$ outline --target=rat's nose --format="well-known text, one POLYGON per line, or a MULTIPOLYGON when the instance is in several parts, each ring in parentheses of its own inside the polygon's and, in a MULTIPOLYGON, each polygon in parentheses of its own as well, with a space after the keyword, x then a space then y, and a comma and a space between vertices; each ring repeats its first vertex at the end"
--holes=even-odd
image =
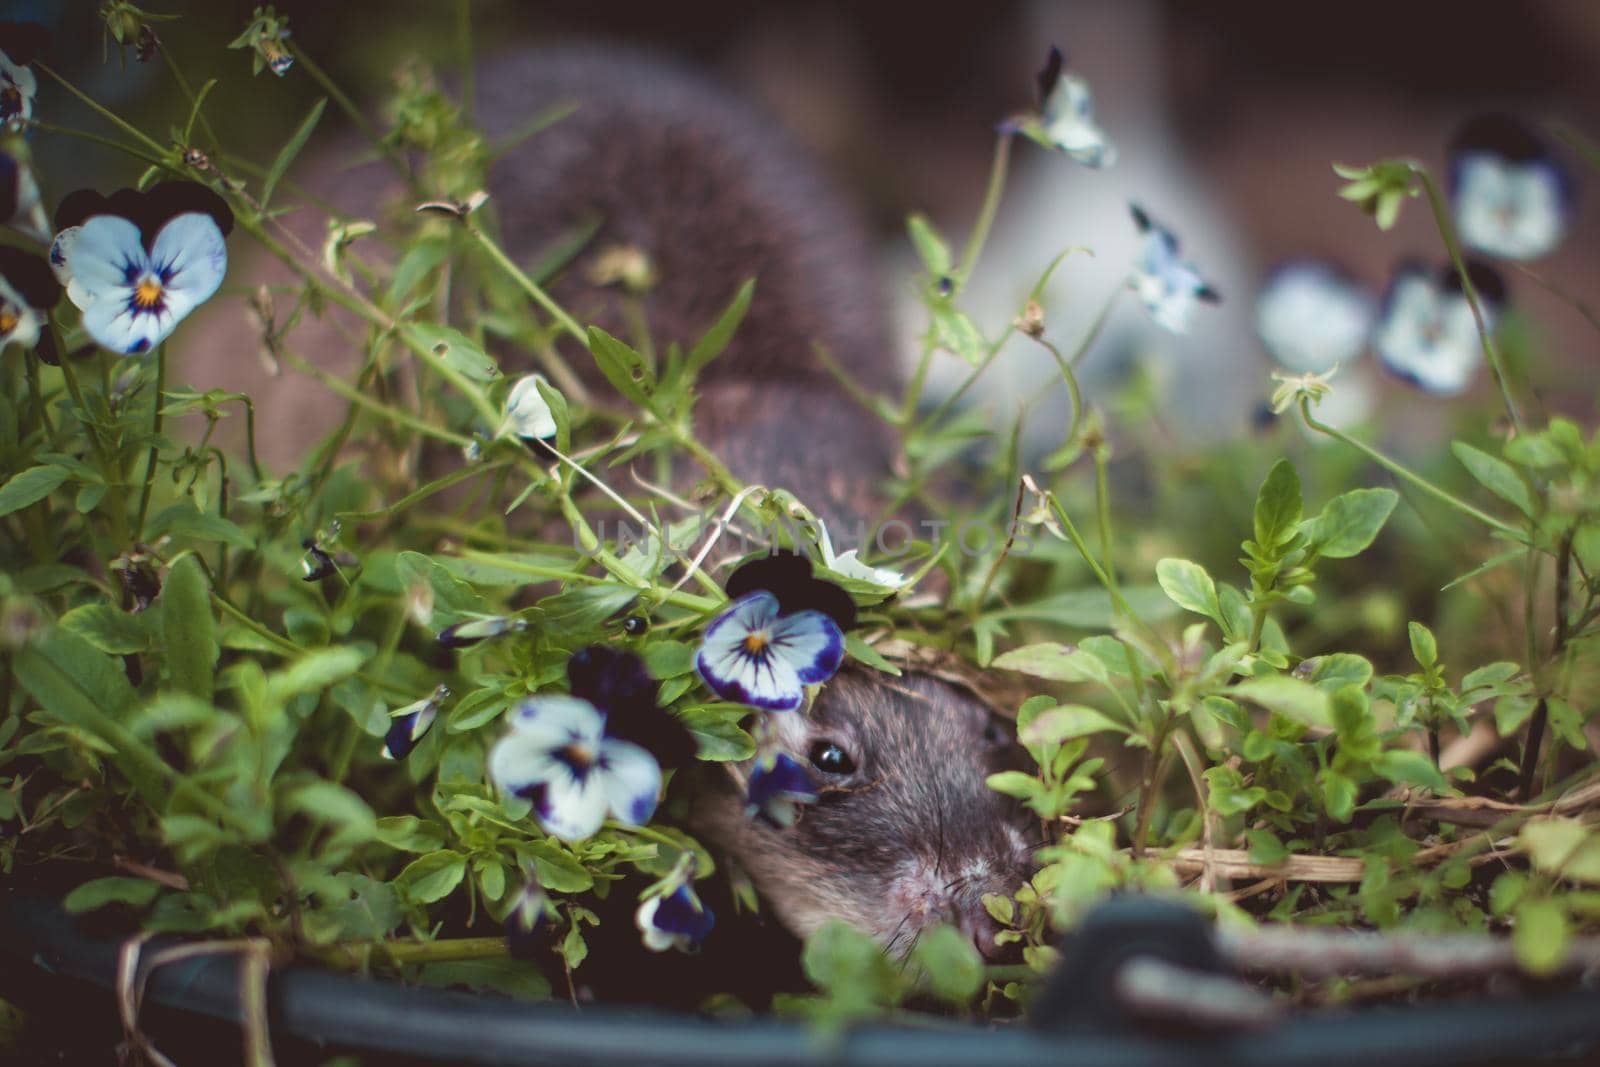
POLYGON ((997 938, 1003 929, 988 912, 979 899, 962 902, 956 909, 955 926, 970 939, 987 964, 1022 963, 1021 945, 1016 942, 998 943, 997 938))

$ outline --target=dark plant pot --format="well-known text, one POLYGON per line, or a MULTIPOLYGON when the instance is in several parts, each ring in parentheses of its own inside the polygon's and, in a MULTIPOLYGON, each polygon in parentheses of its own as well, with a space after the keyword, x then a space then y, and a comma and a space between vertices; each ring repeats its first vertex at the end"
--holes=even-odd
MULTIPOLYGON (((992 1027, 956 1023, 860 1026, 829 1038, 800 1023, 767 1020, 719 1021, 655 1011, 560 1005, 418 988, 298 965, 275 972, 268 985, 270 1030, 278 1064, 319 1063, 345 1053, 365 1063, 521 1064, 692 1067, 747 1064, 753 1067, 1010 1067, 1214 1064, 1227 1067, 1381 1063, 1386 1067, 1593 1060, 1600 1052, 1600 991, 1565 991, 1542 997, 1295 1015, 1271 1026, 1247 1031, 1153 1035, 1105 1027, 1082 1003, 1095 1004, 1096 991, 1077 997, 1072 981, 1052 983, 1035 1007, 1032 1023, 992 1027)), ((114 994, 120 941, 87 933, 50 898, 10 887, 0 895, 0 994, 23 1009, 28 1019, 20 1062, 104 1063, 121 1036, 114 994)), ((241 1061, 239 960, 232 956, 210 956, 163 966, 150 977, 140 1026, 182 1067, 241 1061)), ((1163 915, 1156 911, 1148 932, 1123 947, 1161 956, 1169 950, 1163 915)), ((1068 961, 1068 966, 1101 966, 1100 959, 1068 961)), ((1187 950, 1179 945, 1169 958, 1182 963, 1187 950)))

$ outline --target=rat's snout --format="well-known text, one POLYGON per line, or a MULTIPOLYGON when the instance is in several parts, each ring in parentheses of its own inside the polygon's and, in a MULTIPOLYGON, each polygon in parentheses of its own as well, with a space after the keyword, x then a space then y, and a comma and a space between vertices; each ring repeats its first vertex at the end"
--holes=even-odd
POLYGON ((962 901, 957 907, 954 924, 974 944, 985 963, 993 965, 1023 962, 1020 942, 999 943, 997 939, 1003 928, 990 914, 979 899, 962 901))

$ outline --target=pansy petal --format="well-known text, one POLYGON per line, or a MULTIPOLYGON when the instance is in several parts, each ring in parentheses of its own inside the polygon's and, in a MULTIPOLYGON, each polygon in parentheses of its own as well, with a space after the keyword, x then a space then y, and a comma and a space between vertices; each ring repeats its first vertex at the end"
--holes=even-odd
POLYGON ((648 823, 656 808, 662 783, 661 770, 656 760, 643 748, 630 742, 616 739, 607 739, 602 743, 595 773, 605 789, 608 809, 614 819, 630 826, 641 826, 648 823))
POLYGON ((0 275, 0 347, 12 342, 30 348, 37 344, 44 319, 29 303, 25 297, 13 287, 4 275, 0 275))
POLYGON ((539 390, 538 385, 544 382, 546 389, 551 388, 541 375, 533 374, 520 378, 510 391, 506 403, 506 415, 502 430, 527 439, 546 439, 556 436, 557 426, 549 405, 539 390))
POLYGON ((1288 369, 1303 373, 1323 373, 1338 365, 1347 365, 1361 354, 1375 316, 1374 302, 1365 289, 1329 263, 1317 261, 1299 261, 1282 266, 1271 275, 1258 298, 1256 308, 1256 332, 1274 359, 1288 369))
POLYGON ((86 220, 78 229, 76 237, 64 246, 65 269, 77 287, 77 296, 69 290, 69 295, 82 310, 102 296, 113 296, 123 301, 134 280, 148 262, 138 227, 127 219, 111 215, 97 215, 86 220))
POLYGON ((123 354, 133 354, 147 351, 166 337, 176 324, 175 318, 165 311, 135 311, 132 306, 133 289, 125 289, 120 292, 107 289, 84 309, 83 326, 93 339, 104 347, 123 354))
POLYGON ((580 776, 559 761, 542 792, 534 798, 534 813, 547 833, 567 841, 583 841, 599 830, 606 816, 608 803, 603 775, 596 766, 580 776))
POLYGON ((174 217, 162 227, 151 246, 150 261, 157 274, 163 278, 168 307, 179 320, 199 304, 210 298, 220 286, 226 273, 227 261, 226 246, 222 232, 210 215, 189 211, 174 217))
POLYGON ((552 694, 527 698, 514 705, 507 718, 515 734, 531 742, 553 749, 569 744, 578 744, 593 749, 598 749, 604 728, 605 716, 589 701, 563 694, 552 694))
POLYGON ((723 699, 761 709, 776 711, 789 711, 799 707, 804 697, 803 687, 793 667, 781 657, 772 655, 752 656, 739 647, 719 652, 703 646, 697 657, 697 669, 709 687, 723 699))
POLYGON ((836 623, 828 616, 816 611, 805 611, 779 618, 771 628, 771 644, 776 653, 792 667, 798 679, 805 684, 817 684, 833 676, 843 659, 843 635, 836 623))
POLYGON ((513 731, 499 739, 490 751, 488 762, 489 776, 500 790, 517 795, 527 795, 531 789, 548 781, 559 766, 552 747, 513 731))

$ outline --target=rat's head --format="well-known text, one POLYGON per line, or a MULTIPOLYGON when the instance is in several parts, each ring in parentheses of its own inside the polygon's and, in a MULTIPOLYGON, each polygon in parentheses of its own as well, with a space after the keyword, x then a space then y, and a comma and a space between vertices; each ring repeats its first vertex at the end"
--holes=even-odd
POLYGON ((791 931, 804 938, 830 917, 842 919, 872 934, 891 954, 904 955, 926 926, 949 922, 967 933, 986 958, 999 959, 1006 951, 993 941, 998 929, 981 904, 984 893, 1011 894, 1033 871, 1024 837, 1028 823, 1014 803, 986 787, 986 776, 1011 764, 1017 752, 1009 724, 994 719, 984 706, 951 685, 921 674, 897 678, 849 668, 827 683, 809 712, 775 713, 773 722, 784 749, 808 764, 822 792, 819 802, 804 807, 795 825, 782 829, 744 815, 742 799, 731 790, 715 790, 697 805, 695 822, 749 874, 766 904, 791 931))

